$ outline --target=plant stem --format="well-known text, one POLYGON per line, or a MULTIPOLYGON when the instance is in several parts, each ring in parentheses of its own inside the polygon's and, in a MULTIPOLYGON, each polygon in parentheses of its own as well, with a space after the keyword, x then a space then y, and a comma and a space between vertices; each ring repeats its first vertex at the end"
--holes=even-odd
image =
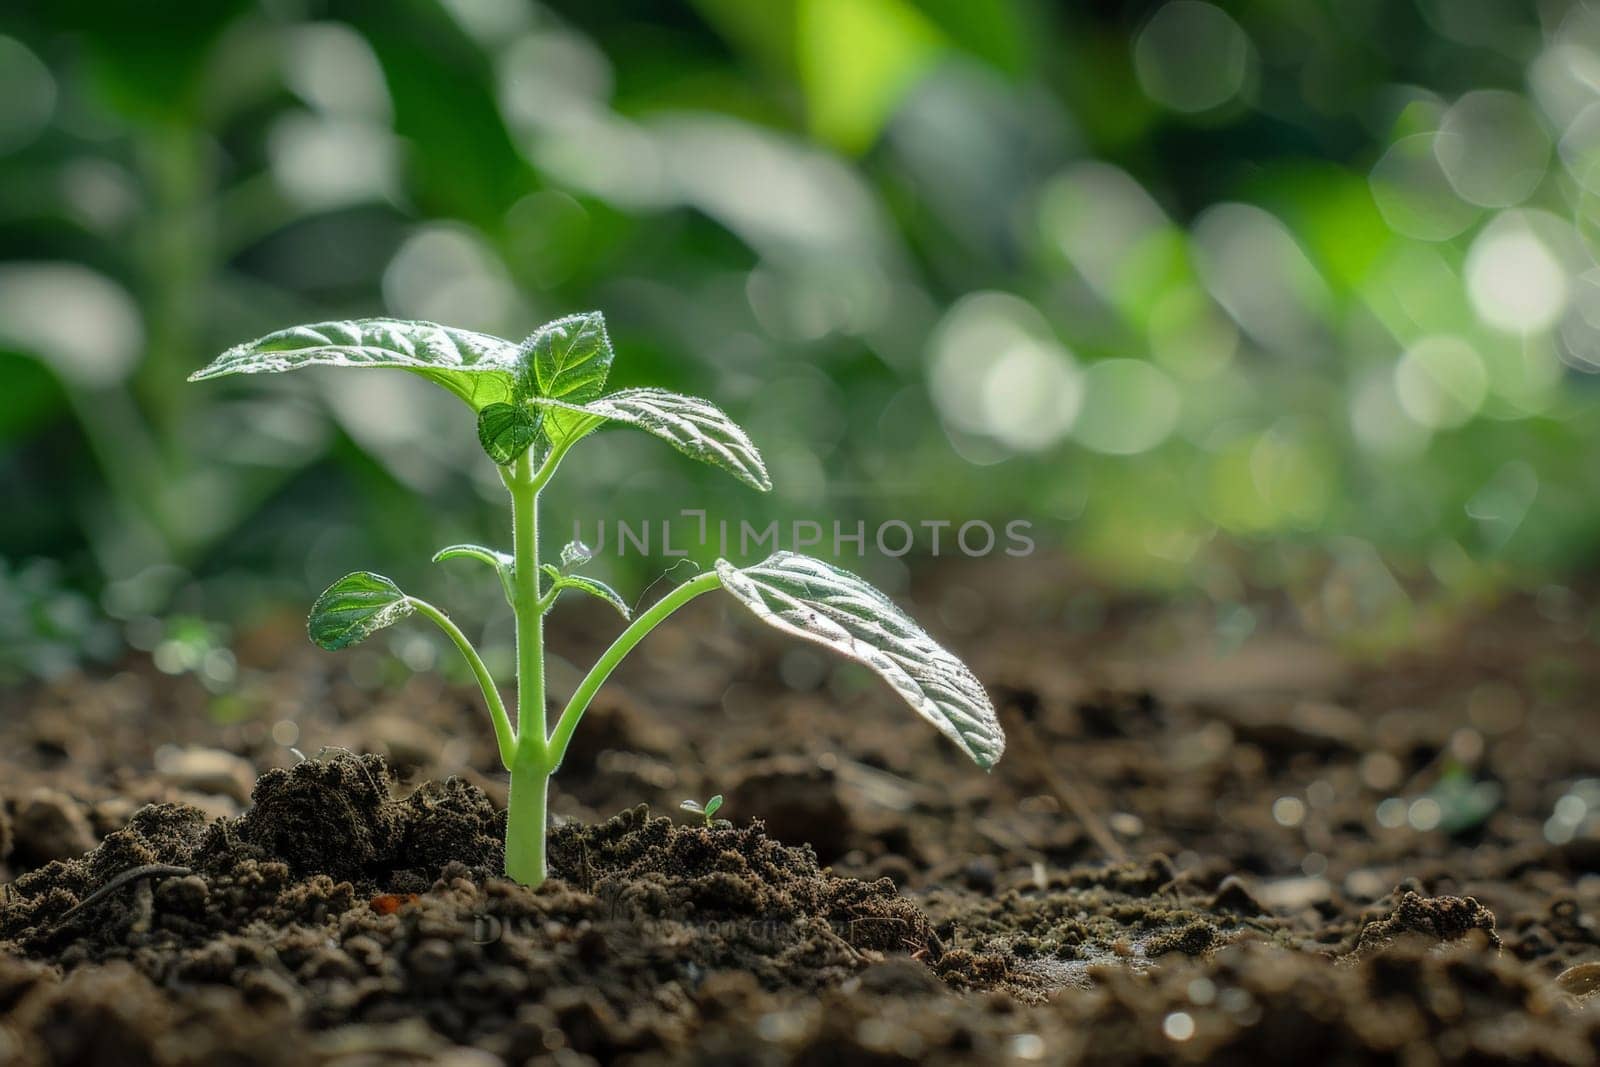
POLYGON ((555 446, 535 472, 530 452, 525 452, 511 465, 500 469, 513 504, 513 571, 510 594, 516 627, 517 655, 517 718, 510 770, 505 871, 510 878, 534 888, 546 879, 547 810, 549 779, 561 760, 571 733, 593 693, 630 648, 672 610, 717 584, 714 574, 695 579, 666 597, 619 637, 580 687, 580 695, 588 686, 588 695, 570 702, 556 734, 561 738, 558 751, 547 734, 543 648, 543 617, 551 603, 540 596, 538 496, 579 436, 571 435, 555 446), (688 592, 684 591, 709 577, 710 581, 688 592))
POLYGON ((501 473, 512 499, 513 533, 513 609, 516 627, 517 661, 517 701, 516 750, 512 760, 506 848, 507 875, 527 885, 538 886, 545 878, 546 803, 550 766, 548 762, 544 698, 543 613, 539 588, 538 492, 548 476, 536 480, 527 451, 501 473))
POLYGON ((459 649, 474 674, 489 708, 503 765, 508 771, 512 768, 517 748, 515 733, 509 720, 504 702, 492 676, 475 648, 464 634, 445 613, 433 605, 416 597, 406 598, 416 611, 435 622, 459 649))
POLYGON ((550 773, 559 767, 578 723, 595 695, 613 670, 646 635, 676 610, 696 597, 720 586, 718 575, 713 571, 700 575, 680 585, 635 619, 633 623, 619 635, 597 661, 583 680, 566 706, 549 741, 548 750, 550 773))
POLYGON ((544 696, 543 617, 540 608, 540 571, 538 517, 538 484, 533 480, 528 452, 515 462, 507 482, 513 506, 513 607, 517 629, 518 740, 522 746, 536 740, 542 747, 546 736, 544 696))
POLYGON ((538 887, 546 879, 547 802, 550 770, 543 757, 542 745, 537 747, 525 743, 519 744, 511 770, 506 843, 506 872, 509 877, 529 887, 538 887))

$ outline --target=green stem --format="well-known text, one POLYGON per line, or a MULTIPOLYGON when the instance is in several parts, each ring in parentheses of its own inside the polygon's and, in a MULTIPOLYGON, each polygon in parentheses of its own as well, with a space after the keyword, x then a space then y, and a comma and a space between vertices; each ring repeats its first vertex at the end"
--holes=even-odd
POLYGON ((532 478, 533 488, 536 495, 548 483, 555 473, 565 455, 581 438, 569 436, 556 446, 551 451, 532 478))
POLYGON ((512 499, 513 545, 512 606, 516 624, 518 708, 516 728, 516 750, 512 761, 506 849, 506 874, 525 884, 537 887, 545 878, 546 802, 550 770, 547 755, 544 690, 543 615, 539 586, 538 494, 543 482, 533 474, 531 456, 526 452, 501 473, 512 499))
POLYGON ((503 765, 510 771, 516 752, 516 739, 501 695, 492 676, 475 648, 466 636, 445 613, 433 605, 416 597, 406 597, 415 610, 438 625, 458 648, 473 672, 489 708, 503 765))
POLYGON ((547 877, 546 842, 549 779, 560 759, 552 759, 546 723, 543 642, 543 617, 551 602, 541 596, 538 521, 538 496, 578 438, 569 437, 551 451, 535 472, 528 451, 500 472, 512 500, 513 526, 513 571, 510 595, 516 626, 517 658, 517 717, 514 751, 509 763, 510 777, 506 847, 506 874, 515 880, 535 888, 547 877))
POLYGON ((597 661, 583 680, 566 706, 550 739, 548 748, 550 773, 559 767, 578 723, 595 695, 613 670, 640 641, 667 617, 694 598, 719 586, 720 580, 715 572, 707 572, 679 586, 641 615, 619 635, 597 661))
POLYGON ((516 724, 519 746, 535 741, 542 746, 546 735, 544 697, 543 616, 540 610, 540 574, 538 516, 538 493, 540 486, 532 476, 530 456, 525 452, 510 469, 505 481, 512 498, 513 526, 513 605, 517 634, 518 719, 516 724))
POLYGON ((524 743, 519 745, 512 767, 508 807, 505 866, 508 877, 531 887, 538 887, 546 879, 547 804, 550 770, 543 758, 542 744, 537 747, 524 743))

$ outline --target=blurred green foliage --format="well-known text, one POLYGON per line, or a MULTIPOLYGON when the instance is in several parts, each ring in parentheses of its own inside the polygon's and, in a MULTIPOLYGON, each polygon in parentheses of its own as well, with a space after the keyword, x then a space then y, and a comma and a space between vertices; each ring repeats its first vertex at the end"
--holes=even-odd
POLYGON ((516 336, 573 309, 604 308, 617 344, 616 384, 663 384, 718 398, 767 452, 779 493, 760 500, 621 433, 597 438, 546 514, 658 520, 687 505, 732 518, 1031 520, 1041 546, 1064 546, 1120 582, 1196 589, 1224 604, 1254 583, 1296 588, 1309 614, 1357 630, 1392 623, 1419 581, 1465 595, 1512 575, 1561 573, 1590 560, 1600 534, 1600 278, 1594 260, 1600 197, 1600 19, 1578 4, 1440 0, 1056 5, 1034 0, 703 0, 682 4, 436 0, 174 4, 19 0, 0 13, 0 559, 54 558, 115 617, 207 609, 208 598, 298 599, 356 561, 417 565, 436 544, 483 537, 500 520, 498 487, 456 405, 403 376, 305 375, 186 388, 181 379, 227 345, 291 323, 380 313, 516 336))

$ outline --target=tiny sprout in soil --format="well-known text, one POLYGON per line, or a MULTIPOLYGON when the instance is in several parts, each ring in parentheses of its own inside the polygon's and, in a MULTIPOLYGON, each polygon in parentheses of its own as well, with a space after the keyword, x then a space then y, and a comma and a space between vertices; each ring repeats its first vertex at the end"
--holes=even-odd
POLYGON ((687 799, 681 802, 680 809, 702 816, 707 827, 711 827, 715 815, 722 806, 725 798, 719 794, 713 796, 703 804, 693 799, 687 799))
POLYGON ((326 366, 406 369, 454 393, 475 412, 480 446, 497 465, 511 502, 511 552, 464 544, 442 549, 434 561, 471 559, 495 569, 516 624, 516 697, 513 716, 476 648, 446 613, 379 574, 359 570, 335 581, 314 603, 307 626, 310 638, 325 650, 343 649, 415 613, 439 626, 464 656, 481 689, 510 781, 505 872, 520 882, 536 886, 546 878, 547 786, 595 693, 624 657, 661 621, 698 596, 721 586, 767 625, 822 645, 875 671, 915 710, 987 770, 1002 756, 1005 738, 983 687, 973 673, 870 584, 823 561, 783 551, 749 567, 718 559, 713 569, 683 583, 630 622, 584 677, 552 726, 546 723, 544 619, 566 590, 601 598, 628 620, 628 604, 606 584, 578 573, 591 555, 582 544, 568 544, 554 564, 543 560, 538 528, 540 494, 572 449, 590 433, 614 423, 643 430, 693 458, 719 467, 756 490, 772 488, 762 458, 746 433, 709 401, 651 387, 603 392, 613 353, 602 315, 594 312, 565 317, 542 327, 521 343, 426 322, 378 319, 332 322, 288 328, 228 350, 190 380, 326 366))

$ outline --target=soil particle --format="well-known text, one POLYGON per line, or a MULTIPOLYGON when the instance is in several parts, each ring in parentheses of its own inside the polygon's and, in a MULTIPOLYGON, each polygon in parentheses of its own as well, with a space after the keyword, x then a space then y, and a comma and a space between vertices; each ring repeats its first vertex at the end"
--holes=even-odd
MULTIPOLYGON (((1135 692, 1107 691, 1077 705, 1076 712, 1083 733, 1091 737, 1106 738, 1148 735, 1160 729, 1164 717, 1163 708, 1154 694, 1147 692, 1135 692)), ((1024 700, 1023 709, 1025 714, 1030 704, 1024 700)))
POLYGON ((1573 966, 1562 972, 1555 980, 1557 985, 1565 992, 1580 999, 1590 998, 1600 992, 1600 962, 1592 962, 1573 966))
POLYGON ((786 756, 751 764, 746 773, 728 785, 726 810, 761 819, 770 835, 787 844, 810 846, 824 865, 836 861, 853 847, 856 832, 852 818, 841 797, 839 781, 831 760, 825 765, 814 759, 786 756))
POLYGON ((252 807, 235 825, 239 843, 287 864, 293 874, 304 876, 321 872, 340 880, 357 880, 382 857, 394 855, 401 829, 387 789, 386 766, 378 756, 303 762, 290 771, 272 769, 260 778, 251 794, 252 807))
POLYGON ((1362 751, 1366 744, 1367 727, 1359 716, 1344 707, 1316 701, 1303 701, 1284 709, 1276 703, 1260 703, 1242 702, 1219 715, 1229 723, 1239 741, 1254 745, 1274 759, 1303 758, 1307 752, 1335 756, 1362 751))
POLYGON ((886 997, 939 997, 949 993, 948 989, 929 968, 912 959, 891 959, 868 966, 857 976, 841 985, 840 992, 846 996, 857 992, 886 997))
MULTIPOLYGON (((288 1027, 282 1013, 248 1006, 237 992, 212 986, 182 1009, 162 990, 127 963, 113 962, 101 967, 77 969, 63 979, 42 970, 32 975, 27 990, 8 1013, 9 1028, 0 1029, 0 1043, 9 1036, 15 1043, 13 1063, 24 1064, 144 1065, 224 1063, 253 1067, 275 1067, 312 1062, 312 1051, 304 1037, 288 1027)), ((0 987, 7 979, 0 973, 0 987)))
POLYGON ((1427 898, 1416 891, 1402 891, 1398 901, 1386 917, 1366 923, 1359 933, 1354 952, 1361 953, 1408 936, 1418 936, 1432 942, 1457 940, 1475 931, 1490 945, 1499 948, 1502 943, 1495 927, 1495 917, 1474 898, 1443 897, 1427 898))
POLYGON ((1220 939, 1220 933, 1216 927, 1204 920, 1195 920, 1167 930, 1149 938, 1145 943, 1145 954, 1153 959, 1171 953, 1178 953, 1188 956, 1197 956, 1212 948, 1220 939))
POLYGON ((741 924, 741 936, 771 936, 781 940, 802 932, 813 939, 802 950, 832 960, 839 955, 835 942, 845 950, 916 951, 926 948, 932 932, 928 920, 885 879, 867 883, 823 874, 811 849, 787 847, 767 835, 760 821, 743 828, 678 827, 665 817, 652 817, 642 805, 594 827, 560 827, 551 837, 551 859, 557 875, 582 883, 609 905, 627 909, 643 907, 673 916, 758 919, 757 924, 741 924))
POLYGON ((1252 893, 1244 881, 1235 875, 1229 875, 1220 882, 1210 904, 1213 909, 1248 916, 1264 915, 1267 911, 1252 893))
POLYGON ((198 793, 223 796, 242 804, 249 799, 256 777, 254 770, 248 761, 226 751, 196 747, 174 748, 158 750, 155 757, 155 767, 159 775, 171 785, 198 793))
POLYGON ((55 790, 42 788, 31 791, 19 803, 12 832, 15 861, 22 867, 40 866, 52 861, 69 859, 83 854, 95 847, 96 837, 84 808, 75 798, 55 790))

